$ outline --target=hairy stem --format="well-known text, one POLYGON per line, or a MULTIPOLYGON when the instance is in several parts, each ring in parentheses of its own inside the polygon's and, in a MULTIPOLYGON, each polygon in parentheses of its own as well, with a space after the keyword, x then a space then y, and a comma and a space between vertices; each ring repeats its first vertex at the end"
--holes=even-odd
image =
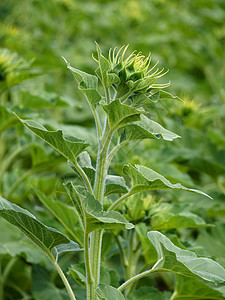
POLYGON ((90 265, 89 245, 88 237, 89 237, 85 229, 84 243, 85 261, 86 274, 87 286, 87 299, 90 300, 94 299, 95 295, 95 292, 93 288, 94 281, 92 275, 90 265))
POLYGON ((56 260, 54 263, 54 264, 56 268, 58 273, 62 280, 66 288, 71 300, 76 300, 76 298, 68 281, 62 270, 58 264, 56 260))
POLYGON ((77 161, 76 160, 76 164, 74 164, 75 167, 79 173, 83 180, 88 191, 92 194, 93 194, 93 191, 89 180, 87 176, 83 170, 79 165, 77 161))
POLYGON ((129 192, 125 194, 115 201, 108 209, 108 211, 112 211, 113 210, 124 200, 130 196, 130 192, 129 192))

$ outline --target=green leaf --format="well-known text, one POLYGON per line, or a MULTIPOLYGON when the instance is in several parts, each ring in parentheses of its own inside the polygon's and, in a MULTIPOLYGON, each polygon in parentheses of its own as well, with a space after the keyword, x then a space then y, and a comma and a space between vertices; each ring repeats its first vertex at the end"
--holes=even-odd
POLYGON ((201 281, 194 278, 188 278, 183 276, 177 275, 176 278, 176 287, 174 293, 170 299, 173 300, 190 300, 188 299, 197 300, 212 300, 210 299, 216 300, 220 300, 225 299, 225 287, 223 287, 223 290, 212 286, 207 285, 206 283, 201 281))
POLYGON ((76 210, 80 220, 83 229, 85 228, 84 213, 83 207, 84 195, 83 197, 84 190, 80 187, 78 186, 74 187, 74 185, 70 182, 69 182, 65 184, 64 185, 69 196, 72 202, 72 203, 76 210))
POLYGON ((145 191, 156 190, 164 189, 168 189, 183 190, 200 194, 208 197, 211 198, 211 197, 204 193, 198 190, 192 189, 187 188, 178 183, 177 184, 173 184, 166 179, 166 178, 149 168, 141 165, 136 165, 134 166, 130 164, 124 166, 123 170, 124 174, 130 177, 132 181, 132 186, 130 190, 130 195, 137 193, 145 191))
POLYGON ((100 283, 97 288, 96 291, 97 295, 103 300, 125 300, 125 299, 122 293, 115 288, 111 286, 101 283, 100 283))
POLYGON ((186 210, 184 206, 180 205, 173 204, 173 205, 165 203, 160 203, 162 204, 157 205, 150 211, 151 217, 151 226, 153 230, 162 230, 176 228, 180 228, 189 227, 193 228, 200 227, 205 227, 210 226, 205 223, 204 219, 203 219, 197 215, 189 211, 186 210))
POLYGON ((21 238, 21 234, 20 230, 2 218, 0 220, 0 241, 1 239, 0 248, 0 254, 1 256, 6 255, 8 255, 12 257, 18 256, 22 257, 29 263, 35 264, 42 263, 42 264, 47 262, 47 258, 39 248, 37 247, 26 237, 21 238))
POLYGON ((86 224, 86 229, 88 233, 98 229, 130 229, 134 227, 133 224, 129 223, 119 212, 113 212, 115 211, 109 212, 103 211, 103 208, 99 201, 95 199, 92 195, 84 190, 80 190, 76 187, 74 187, 72 183, 67 183, 65 186, 70 197, 83 223, 86 224))
POLYGON ((32 294, 35 298, 35 300, 47 300, 51 299, 58 300, 69 300, 69 297, 65 289, 60 289, 52 282, 51 275, 49 271, 43 267, 39 265, 33 265, 32 270, 32 283, 31 290, 32 294))
POLYGON ((102 229, 130 229, 134 228, 134 225, 128 222, 125 217, 118 212, 113 211, 107 212, 103 211, 102 205, 101 205, 99 201, 94 198, 91 194, 87 193, 85 201, 83 203, 83 207, 85 212, 87 228, 87 232, 89 233, 95 230, 102 229))
POLYGON ((39 199, 51 212, 59 221, 74 240, 80 244, 83 245, 83 231, 80 225, 79 219, 77 214, 74 208, 67 205, 59 201, 56 201, 50 198, 51 197, 46 197, 42 192, 37 189, 35 189, 35 191, 39 199))
POLYGON ((73 277, 76 282, 80 285, 84 287, 86 287, 86 278, 85 263, 80 263, 78 264, 72 265, 69 267, 68 274, 73 277))
POLYGON ((114 130, 127 124, 135 121, 139 121, 140 119, 140 114, 144 112, 137 109, 121 103, 119 100, 115 100, 110 103, 106 105, 102 105, 103 109, 104 109, 108 116, 109 122, 110 127, 114 130))
POLYGON ((157 139, 161 138, 168 141, 172 141, 177 138, 180 138, 180 136, 164 128, 159 124, 151 120, 143 115, 141 115, 141 121, 138 121, 132 124, 129 124, 125 127, 126 137, 127 140, 136 140, 140 139, 141 140, 148 138, 157 139))
POLYGON ((148 97, 151 101, 156 102, 158 102, 160 100, 178 100, 183 101, 180 98, 162 90, 161 90, 157 91, 157 92, 153 94, 148 97))
POLYGON ((105 191, 104 195, 106 196, 111 194, 120 193, 127 193, 129 189, 126 185, 124 178, 119 176, 108 175, 106 176, 105 187, 105 191))
POLYGON ((118 76, 114 73, 109 73, 109 72, 111 68, 109 61, 103 56, 100 48, 98 44, 96 42, 96 46, 98 55, 98 62, 99 66, 96 71, 96 73, 102 81, 103 85, 107 88, 108 88, 113 84, 119 84, 120 82, 120 80, 118 76))
POLYGON ((155 248, 158 254, 158 262, 155 266, 155 269, 167 270, 182 275, 197 278, 195 277, 201 278, 207 281, 211 281, 216 284, 221 283, 225 281, 225 269, 220 265, 216 262, 208 258, 201 257, 199 258, 195 253, 188 250, 184 250, 174 245, 166 236, 159 232, 155 231, 148 232, 148 237, 151 242, 155 248))
POLYGON ((73 137, 69 137, 65 138, 61 130, 55 131, 49 131, 44 127, 36 122, 32 120, 23 120, 19 118, 22 123, 29 129, 46 142, 54 148, 74 164, 76 165, 76 160, 78 156, 88 145, 84 140, 78 139, 73 137))
POLYGON ((40 222, 29 212, 12 203, 11 203, 0 196, 0 216, 7 220, 9 222, 17 227, 30 239, 52 260, 53 256, 51 251, 57 251, 57 246, 63 244, 67 244, 68 248, 74 247, 74 252, 76 248, 76 250, 80 250, 79 245, 71 241, 65 236, 61 233, 53 228, 46 226, 40 222))
POLYGON ((79 160, 79 164, 82 168, 86 174, 92 186, 94 185, 95 175, 95 169, 92 165, 91 160, 91 158, 87 151, 85 151, 81 153, 78 158, 79 160))

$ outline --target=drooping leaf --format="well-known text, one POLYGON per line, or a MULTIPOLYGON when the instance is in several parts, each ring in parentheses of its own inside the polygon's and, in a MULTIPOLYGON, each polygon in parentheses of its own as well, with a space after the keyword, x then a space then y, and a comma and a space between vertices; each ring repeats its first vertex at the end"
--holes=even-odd
POLYGON ((73 137, 69 137, 65 138, 61 130, 55 131, 49 131, 44 127, 36 122, 32 120, 24 120, 20 119, 21 122, 28 128, 38 136, 45 141, 59 152, 74 164, 76 164, 76 159, 78 156, 88 145, 84 140, 78 139, 73 137))
POLYGON ((103 211, 103 208, 99 201, 94 198, 94 196, 84 190, 83 189, 82 194, 79 192, 77 187, 74 187, 72 183, 67 183, 65 186, 70 197, 73 203, 79 214, 81 214, 81 219, 84 225, 86 223, 86 229, 88 233, 98 229, 130 229, 134 227, 133 224, 129 223, 124 216, 123 216, 118 212, 113 211, 109 212, 103 211))
POLYGON ((78 250, 80 249, 78 244, 71 241, 64 235, 58 231, 53 228, 46 226, 36 219, 31 213, 24 209, 6 200, 0 196, 0 216, 7 220, 9 222, 17 227, 30 239, 51 259, 53 259, 52 250, 56 247, 63 244, 67 244, 69 248, 74 247, 73 250, 78 250))
POLYGON ((107 175, 105 183, 105 196, 112 194, 119 193, 127 193, 129 189, 128 188, 126 185, 124 178, 119 176, 107 175))
POLYGON ((97 295, 103 300, 125 300, 125 299, 122 293, 115 288, 111 286, 107 285, 103 283, 100 283, 97 288, 96 291, 97 295))
POLYGON ((210 198, 211 197, 206 194, 198 190, 192 189, 187 188, 178 183, 176 184, 172 184, 171 182, 161 175, 149 168, 141 165, 136 165, 134 166, 130 164, 124 166, 123 170, 124 174, 130 177, 132 181, 132 185, 130 191, 130 195, 137 193, 145 191, 156 190, 164 189, 168 189, 183 190, 196 193, 201 194, 210 198))
POLYGON ((225 288, 222 289, 207 285, 205 282, 198 280, 194 278, 188 278, 177 274, 176 279, 176 285, 175 290, 171 298, 169 299, 174 300, 190 300, 188 299, 197 300, 212 300, 210 299, 216 300, 220 300, 225 299, 225 288))
POLYGON ((49 197, 46 197, 40 190, 36 189, 35 190, 35 191, 39 199, 52 213, 59 221, 64 227, 73 239, 74 240, 78 242, 82 245, 83 243, 83 231, 81 227, 79 222, 77 213, 73 207, 66 205, 66 204, 59 201, 54 200, 49 197))
POLYGON ((166 236, 159 232, 155 231, 148 232, 148 237, 151 242, 155 248, 158 254, 158 263, 155 269, 167 270, 185 276, 204 279, 204 280, 213 282, 216 284, 221 283, 225 281, 225 269, 219 264, 211 259, 202 257, 198 257, 195 253, 188 250, 184 250, 174 245, 166 236))
POLYGON ((159 124, 151 120, 143 115, 141 115, 141 121, 138 121, 132 124, 129 124, 125 127, 126 137, 127 140, 136 140, 140 139, 141 140, 149 138, 153 139, 157 139, 161 138, 168 141, 172 141, 177 138, 180 138, 180 136, 164 128, 159 124))
POLYGON ((76 282, 80 285, 84 287, 86 287, 86 278, 85 263, 80 263, 78 264, 72 265, 69 267, 68 274, 73 277, 76 282))
POLYGON ((54 283, 51 279, 51 275, 49 271, 45 268, 39 265, 33 265, 32 270, 32 284, 31 289, 32 293, 35 298, 35 300, 47 300, 51 299, 58 300, 69 300, 69 298, 68 294, 65 289, 59 289, 54 283))
POLYGON ((102 105, 103 109, 104 109, 108 116, 109 122, 110 127, 114 130, 127 124, 135 121, 139 121, 140 119, 140 114, 144 112, 137 109, 121 103, 119 100, 115 100, 110 103, 106 105, 102 105))
POLYGON ((88 232, 92 232, 93 230, 102 229, 130 229, 134 227, 134 225, 128 222, 124 216, 118 212, 112 211, 108 212, 104 211, 103 210, 102 206, 99 201, 94 198, 91 194, 87 193, 85 201, 83 204, 83 206, 85 213, 86 218, 87 230, 88 232))

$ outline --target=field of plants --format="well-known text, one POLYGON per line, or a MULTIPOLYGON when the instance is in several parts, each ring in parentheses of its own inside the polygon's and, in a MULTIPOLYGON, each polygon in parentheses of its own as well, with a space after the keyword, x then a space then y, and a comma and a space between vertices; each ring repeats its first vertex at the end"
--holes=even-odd
POLYGON ((0 0, 0 300, 200 300, 225 300, 225 52, 225 0, 129 0, 22 0, 0 0))

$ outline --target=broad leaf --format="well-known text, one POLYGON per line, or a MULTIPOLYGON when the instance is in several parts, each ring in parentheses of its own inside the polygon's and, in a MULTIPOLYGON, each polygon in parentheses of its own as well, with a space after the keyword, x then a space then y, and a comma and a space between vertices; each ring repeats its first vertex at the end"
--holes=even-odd
POLYGON ((132 124, 129 124, 125 127, 126 137, 127 140, 136 140, 140 139, 141 140, 149 138, 153 139, 157 139, 161 138, 168 141, 172 141, 177 138, 180 138, 180 136, 164 128, 159 124, 151 120, 143 115, 141 115, 141 121, 136 122, 132 124))
POLYGON ((119 193, 127 193, 129 189, 128 188, 126 185, 124 178, 119 176, 108 175, 106 176, 105 187, 105 196, 112 194, 119 193))
POLYGON ((59 221, 64 227, 70 235, 75 241, 79 242, 79 244, 83 245, 83 231, 80 225, 80 224, 77 213, 74 208, 67 205, 66 204, 59 201, 56 201, 50 198, 51 197, 46 197, 42 192, 36 189, 35 190, 35 191, 39 199, 52 213, 59 221))
POLYGON ((132 185, 130 191, 130 195, 137 193, 145 191, 156 190, 164 189, 168 189, 183 190, 196 193, 201 194, 210 198, 208 195, 198 190, 192 189, 187 188, 178 183, 176 184, 172 184, 171 182, 161 175, 149 168, 141 165, 136 165, 134 166, 130 164, 124 166, 123 170, 124 174, 130 177, 132 181, 132 185))
POLYGON ((176 278, 176 287, 174 293, 171 298, 171 300, 190 300, 188 299, 197 300, 220 300, 225 299, 225 288, 223 285, 222 289, 207 285, 205 282, 198 280, 194 278, 188 278, 183 276, 177 275, 176 278))
POLYGON ((111 286, 101 283, 100 283, 97 288, 96 291, 97 295, 103 300, 125 300, 125 299, 122 293, 115 288, 111 286))
POLYGON ((184 250, 174 245, 166 236, 159 232, 155 231, 148 232, 148 237, 155 248, 158 254, 158 263, 155 268, 156 269, 174 272, 185 276, 197 278, 201 278, 207 281, 211 281, 216 284, 221 283, 225 281, 225 269, 220 265, 216 262, 208 258, 201 257, 197 257, 195 253, 188 250, 184 250))
POLYGON ((135 121, 139 121, 140 119, 140 114, 144 112, 137 109, 121 103, 119 100, 115 100, 110 103, 106 105, 102 105, 102 106, 106 113, 107 113, 110 127, 114 130, 127 124, 135 121))
POLYGON ((61 130, 55 131, 49 131, 44 127, 36 122, 31 120, 24 120, 20 119, 21 122, 28 128, 38 136, 45 141, 59 152, 74 164, 76 164, 76 159, 78 156, 88 145, 84 140, 78 139, 73 137, 69 137, 65 138, 61 130))
POLYGON ((43 224, 39 221, 29 212, 12 203, 11 203, 0 196, 0 216, 7 220, 9 222, 17 227, 43 251, 50 259, 53 259, 52 250, 57 252, 57 246, 66 244, 70 250, 72 246, 74 250, 80 250, 79 245, 71 241, 65 236, 61 233, 53 228, 48 227, 43 224))

